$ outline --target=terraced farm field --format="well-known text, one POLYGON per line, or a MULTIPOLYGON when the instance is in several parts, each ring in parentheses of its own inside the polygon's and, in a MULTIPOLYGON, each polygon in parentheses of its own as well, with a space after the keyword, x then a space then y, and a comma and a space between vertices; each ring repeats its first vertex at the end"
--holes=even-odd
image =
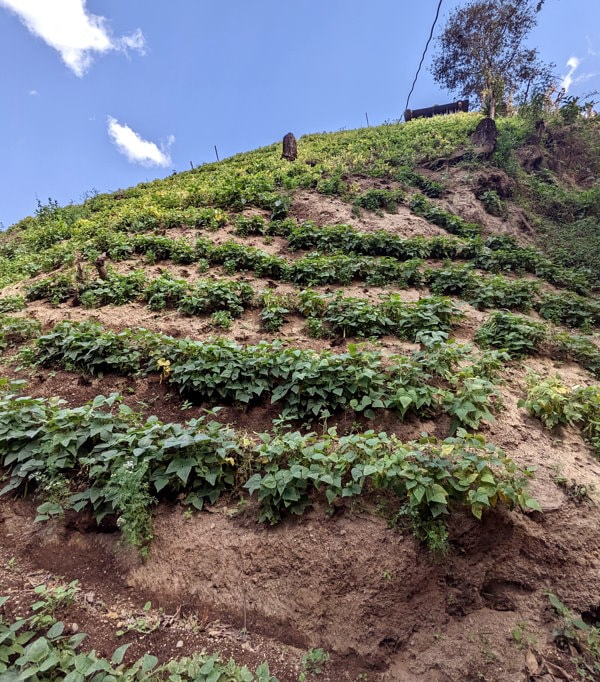
POLYGON ((600 517, 596 496, 600 481, 600 319, 598 242, 600 149, 597 119, 548 120, 537 172, 525 171, 534 120, 501 118, 496 153, 480 157, 468 141, 481 118, 477 113, 300 138, 298 160, 284 161, 277 145, 63 208, 50 202, 0 236, 0 457, 4 486, 0 498, 1 670, 19 670, 34 679, 270 680, 500 680, 600 678, 600 517))

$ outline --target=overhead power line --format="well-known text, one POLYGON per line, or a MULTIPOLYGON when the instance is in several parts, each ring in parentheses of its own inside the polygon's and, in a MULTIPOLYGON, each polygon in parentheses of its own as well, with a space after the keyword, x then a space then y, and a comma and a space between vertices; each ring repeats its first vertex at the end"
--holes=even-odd
POLYGON ((426 45, 421 57, 418 68, 409 93, 406 101, 405 112, 408 108, 409 102, 415 86, 423 63, 430 43, 432 39, 434 31, 439 15, 442 3, 443 0, 439 0, 435 16, 426 45))

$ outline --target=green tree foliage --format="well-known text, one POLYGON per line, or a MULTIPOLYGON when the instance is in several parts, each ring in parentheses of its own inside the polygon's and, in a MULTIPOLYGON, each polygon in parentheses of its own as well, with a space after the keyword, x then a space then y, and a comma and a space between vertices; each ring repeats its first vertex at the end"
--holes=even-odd
POLYGON ((465 97, 476 97, 488 107, 490 117, 495 118, 497 106, 508 96, 513 97, 519 93, 527 93, 536 83, 549 81, 550 67, 539 61, 537 49, 525 48, 524 41, 534 28, 537 21, 537 9, 532 0, 473 0, 469 4, 459 7, 452 12, 444 29, 438 39, 438 51, 433 61, 432 72, 436 81, 465 97))

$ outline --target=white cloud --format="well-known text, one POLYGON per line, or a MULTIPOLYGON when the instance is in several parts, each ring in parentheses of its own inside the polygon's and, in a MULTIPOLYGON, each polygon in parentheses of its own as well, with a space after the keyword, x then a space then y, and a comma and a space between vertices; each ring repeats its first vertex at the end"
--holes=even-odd
POLYGON ((141 30, 139 28, 130 35, 121 37, 120 39, 121 49, 127 51, 128 49, 136 51, 142 55, 146 55, 146 46, 145 39, 141 30))
POLYGON ((588 81, 598 76, 599 75, 597 71, 591 72, 584 72, 579 74, 575 77, 574 75, 576 70, 580 67, 582 60, 572 55, 568 60, 566 64, 569 70, 565 76, 561 79, 560 86, 567 94, 571 87, 588 81))
POLYGON ((562 78, 560 85, 561 89, 565 89, 564 90, 567 94, 573 82, 573 75, 576 70, 580 64, 580 60, 576 56, 571 56, 567 61, 566 65, 569 69, 568 73, 562 78))
POLYGON ((115 38, 111 35, 105 17, 90 14, 87 10, 85 0, 0 0, 0 5, 12 10, 21 20, 31 33, 41 38, 49 45, 59 52, 65 64, 80 78, 92 63, 94 53, 102 54, 114 50, 126 52, 131 49, 144 54, 145 48, 145 39, 139 28, 132 35, 115 38))
POLYGON ((175 139, 173 135, 169 136, 166 147, 163 145, 159 146, 153 142, 145 140, 128 126, 120 124, 115 118, 108 116, 108 132, 109 136, 119 151, 127 157, 130 162, 134 163, 138 163, 145 166, 160 166, 164 167, 171 164, 171 158, 169 154, 169 149, 175 139))

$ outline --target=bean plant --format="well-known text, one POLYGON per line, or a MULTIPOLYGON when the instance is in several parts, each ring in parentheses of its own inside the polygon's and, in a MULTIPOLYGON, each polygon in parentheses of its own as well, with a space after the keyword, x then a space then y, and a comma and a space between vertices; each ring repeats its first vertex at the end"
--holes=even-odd
POLYGON ((467 506, 478 519, 485 510, 501 503, 536 509, 537 505, 526 493, 526 480, 531 472, 521 470, 503 453, 482 438, 459 428, 455 436, 441 442, 429 437, 403 445, 395 436, 371 431, 339 437, 333 428, 322 434, 289 431, 281 434, 262 434, 257 442, 205 416, 185 423, 163 423, 154 417, 144 420, 125 405, 119 395, 99 396, 87 405, 70 409, 62 400, 34 398, 12 393, 0 395, 0 462, 9 477, 0 494, 35 492, 37 475, 41 472, 67 483, 68 493, 60 507, 50 507, 42 500, 40 520, 62 515, 63 509, 90 510, 98 522, 114 515, 125 539, 146 550, 151 538, 151 512, 156 499, 177 499, 198 509, 243 485, 259 498, 261 521, 277 522, 285 511, 300 513, 311 504, 313 493, 324 492, 328 503, 372 491, 391 492, 425 518, 448 514, 453 506, 467 506))

